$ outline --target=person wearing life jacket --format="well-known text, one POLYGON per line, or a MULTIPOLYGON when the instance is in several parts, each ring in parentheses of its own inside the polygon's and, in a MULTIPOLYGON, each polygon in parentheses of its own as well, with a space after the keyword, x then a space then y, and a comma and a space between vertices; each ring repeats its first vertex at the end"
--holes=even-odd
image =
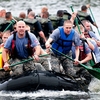
POLYGON ((86 20, 82 21, 82 22, 84 26, 86 31, 84 33, 85 38, 87 39, 94 45, 95 49, 91 51, 94 53, 96 59, 96 63, 100 62, 100 49, 99 51, 100 44, 100 40, 98 36, 97 38, 97 36, 94 32, 90 30, 90 22, 86 20))
POLYGON ((5 29, 7 30, 5 31, 10 30, 11 33, 14 29, 13 30, 13 26, 16 22, 14 18, 12 16, 11 12, 6 12, 5 17, 5 23, 2 24, 1 32, 2 30, 2 32, 6 30, 5 29), (8 28, 9 23, 10 25, 8 28), (13 24, 10 24, 11 23, 13 24))
MULTIPOLYGON (((2 44, 0 46, 0 79, 2 79, 6 77, 7 76, 9 76, 9 69, 8 71, 4 71, 3 68, 4 63, 3 59, 2 52, 4 48, 4 45, 8 38, 11 34, 10 31, 5 31, 7 32, 3 32, 2 35, 2 44)), ((9 59, 9 56, 7 56, 7 59, 9 59)))
POLYGON ((35 13, 32 11, 30 11, 27 17, 29 17, 23 20, 29 27, 30 25, 30 30, 37 38, 40 37, 42 38, 44 42, 46 42, 46 38, 42 30, 42 28, 40 22, 36 19, 35 18, 35 13))
POLYGON ((6 21, 5 17, 6 11, 5 9, 1 9, 0 12, 0 45, 2 41, 2 35, 3 29, 2 31, 3 25, 6 21))
POLYGON ((64 21, 63 16, 63 10, 58 10, 56 14, 57 15, 50 15, 49 18, 51 21, 54 29, 55 29, 60 26, 63 26, 64 21))
MULTIPOLYGON (((81 33, 81 35, 78 29, 78 27, 75 27, 75 30, 79 33, 80 39, 79 54, 79 64, 75 65, 76 75, 89 81, 86 81, 86 84, 88 84, 91 80, 92 77, 88 71, 80 65, 80 63, 85 65, 88 66, 92 66, 90 64, 90 60, 94 59, 92 57, 92 50, 94 50, 94 46, 90 41, 85 39, 84 36, 85 29, 84 28, 82 25, 79 25, 81 33)), ((75 54, 75 47, 73 44, 72 49, 72 58, 74 59, 76 55, 75 54)))
MULTIPOLYGON (((81 43, 79 47, 80 52, 79 55, 79 59, 80 63, 84 63, 83 64, 90 62, 88 61, 92 59, 92 55, 91 54, 92 50, 94 50, 94 45, 87 39, 86 41, 84 34, 85 30, 83 26, 82 25, 78 26, 80 27, 81 33, 81 35, 79 32, 77 27, 74 29, 79 33, 80 39, 80 41, 81 43)), ((75 58, 75 48, 73 45, 72 49, 73 53, 73 58, 75 58)))
MULTIPOLYGON (((46 70, 51 70, 50 67, 49 61, 50 57, 50 55, 46 53, 46 51, 41 48, 41 54, 44 54, 42 55, 46 54, 46 56, 40 58, 38 62, 36 61, 34 62, 36 67, 38 66, 41 66, 42 69, 42 67, 46 70)), ((30 32, 30 28, 27 24, 26 26, 26 30, 29 32, 30 32)), ((39 68, 40 67, 38 67, 38 68, 39 68)))
POLYGON ((87 20, 97 28, 98 28, 97 24, 93 21, 91 17, 87 12, 87 11, 90 6, 88 5, 84 5, 81 7, 81 11, 79 11, 77 12, 78 16, 81 21, 83 20, 87 20))
POLYGON ((30 12, 32 11, 32 8, 28 8, 27 11, 27 17, 29 13, 30 12))
MULTIPOLYGON (((3 57, 4 65, 3 67, 5 71, 9 69, 9 65, 15 63, 19 62, 26 59, 34 57, 33 58, 38 61, 39 59, 39 57, 38 57, 41 53, 41 48, 37 39, 34 34, 30 33, 27 33, 26 30, 26 25, 24 21, 18 21, 16 25, 16 28, 17 32, 11 35, 6 42, 4 46, 3 52, 2 53, 3 57), (7 56, 9 53, 9 51, 11 55, 10 55, 11 57, 9 61, 8 62, 7 56), (29 39, 30 37, 30 41, 29 39)), ((29 61, 27 62, 19 65, 15 65, 15 66, 10 68, 12 72, 11 71, 11 76, 18 76, 22 74, 23 74, 24 71, 29 71, 36 70, 35 66, 34 65, 33 61, 29 61)))
POLYGON ((67 10, 63 10, 63 16, 64 22, 66 20, 70 20, 71 16, 71 15, 67 10))
MULTIPOLYGON (((36 18, 41 24, 42 29, 45 35, 45 36, 47 40, 49 36, 53 31, 54 29, 52 23, 48 17, 49 17, 49 12, 41 12, 41 17, 36 17, 36 18)), ((43 49, 45 49, 45 42, 44 44, 43 39, 40 38, 40 43, 43 49)))
POLYGON ((18 21, 25 19, 27 17, 25 13, 26 12, 20 12, 18 17, 13 17, 18 21))
POLYGON ((49 18, 49 12, 45 12, 41 13, 41 18, 39 20, 41 24, 43 31, 46 37, 49 37, 50 33, 52 33, 54 29, 52 24, 49 18))
MULTIPOLYGON (((74 60, 74 64, 77 64, 79 60, 78 61, 79 53, 79 47, 80 43, 79 41, 80 39, 78 33, 71 27, 73 27, 73 23, 69 20, 68 20, 66 21, 65 21, 63 26, 58 28, 54 30, 52 34, 50 36, 45 45, 46 45, 47 50, 50 49, 50 43, 52 43, 52 48, 53 48, 62 53, 71 57, 72 56, 72 52, 71 50, 73 42, 75 44, 76 58, 74 60)), ((63 67, 65 73, 73 76, 75 75, 75 71, 73 66, 73 62, 65 57, 59 53, 52 49, 51 63, 54 63, 50 65, 54 66, 54 68, 58 68, 58 63, 61 63, 63 67), (56 65, 53 65, 54 64, 56 65)))

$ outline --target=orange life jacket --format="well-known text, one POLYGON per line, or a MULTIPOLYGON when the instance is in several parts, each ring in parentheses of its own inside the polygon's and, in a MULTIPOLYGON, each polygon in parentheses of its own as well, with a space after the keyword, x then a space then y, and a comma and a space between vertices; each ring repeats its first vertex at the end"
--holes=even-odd
MULTIPOLYGON (((0 45, 0 69, 3 69, 4 62, 3 61, 2 54, 3 48, 4 50, 4 45, 0 45)), ((9 60, 9 56, 8 54, 8 58, 9 60)))
POLYGON ((0 69, 4 68, 3 67, 3 63, 4 65, 2 55, 3 46, 1 46, 0 49, 0 69))

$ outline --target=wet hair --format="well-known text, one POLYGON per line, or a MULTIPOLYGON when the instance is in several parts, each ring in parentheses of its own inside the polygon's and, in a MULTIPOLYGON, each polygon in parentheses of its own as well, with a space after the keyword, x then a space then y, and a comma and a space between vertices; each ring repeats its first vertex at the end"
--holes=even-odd
POLYGON ((46 6, 42 7, 41 12, 41 13, 46 12, 48 12, 48 8, 49 7, 46 6))
POLYGON ((35 13, 32 11, 30 11, 29 14, 30 16, 35 17, 35 13))
MULTIPOLYGON (((83 25, 87 23, 85 22, 90 23, 88 20, 82 20, 82 23, 83 25)), ((86 32, 87 32, 86 28, 85 31, 86 32)))
POLYGON ((12 15, 11 12, 6 12, 5 18, 9 19, 12 15))
POLYGON ((81 8, 82 11, 87 10, 86 4, 85 6, 84 4, 81 8))
POLYGON ((26 18, 26 14, 23 12, 22 11, 19 15, 20 18, 26 18))
POLYGON ((49 12, 42 12, 44 13, 40 13, 42 14, 42 18, 48 18, 49 16, 49 12))
POLYGON ((64 11, 62 10, 58 10, 57 13, 58 18, 59 17, 63 17, 64 11))
POLYGON ((27 13, 28 15, 30 11, 31 13, 32 9, 30 8, 27 9, 27 13))
POLYGON ((73 24, 72 21, 68 20, 65 20, 63 25, 65 25, 67 23, 73 24))
POLYGON ((82 22, 83 26, 86 22, 91 23, 87 20, 82 20, 82 22))

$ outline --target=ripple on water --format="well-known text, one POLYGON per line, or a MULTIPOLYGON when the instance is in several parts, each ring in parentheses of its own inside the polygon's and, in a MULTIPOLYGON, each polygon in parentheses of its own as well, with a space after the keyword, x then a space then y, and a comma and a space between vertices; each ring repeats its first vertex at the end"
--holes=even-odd
POLYGON ((15 92, 11 92, 1 91, 0 94, 0 100, 2 99, 3 100, 12 100, 10 99, 18 100, 16 99, 21 100, 26 100, 30 99, 28 100, 32 99, 33 100, 33 99, 38 100, 56 100, 54 99, 59 100, 60 100, 64 99, 62 100, 67 99, 75 100, 82 99, 86 99, 90 98, 90 95, 89 94, 85 92, 75 91, 63 91, 65 90, 59 91, 54 91, 42 90, 38 90, 40 91, 32 92, 21 92, 17 91, 15 92))

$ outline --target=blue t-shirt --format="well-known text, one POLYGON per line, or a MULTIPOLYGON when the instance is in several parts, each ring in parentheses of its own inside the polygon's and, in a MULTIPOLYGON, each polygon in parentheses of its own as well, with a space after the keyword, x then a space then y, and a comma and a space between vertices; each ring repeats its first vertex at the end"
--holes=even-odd
POLYGON ((97 44, 94 40, 90 40, 90 42, 94 45, 94 49, 93 52, 96 58, 96 63, 100 62, 100 52, 99 48, 97 44))
POLYGON ((93 31, 89 31, 90 38, 95 38, 96 40, 100 40, 99 37, 97 37, 95 33, 93 31))
MULTIPOLYGON (((26 34, 23 38, 19 38, 17 32, 16 34, 16 38, 15 43, 17 55, 19 58, 27 58, 29 55, 27 48, 28 44, 28 38, 26 38, 26 34)), ((28 33, 31 41, 31 47, 33 47, 33 48, 38 45, 39 45, 39 43, 37 39, 34 34, 30 33, 28 33)), ((11 50, 12 48, 11 47, 11 43, 13 39, 13 33, 8 39, 5 44, 4 47, 5 48, 11 50)))

